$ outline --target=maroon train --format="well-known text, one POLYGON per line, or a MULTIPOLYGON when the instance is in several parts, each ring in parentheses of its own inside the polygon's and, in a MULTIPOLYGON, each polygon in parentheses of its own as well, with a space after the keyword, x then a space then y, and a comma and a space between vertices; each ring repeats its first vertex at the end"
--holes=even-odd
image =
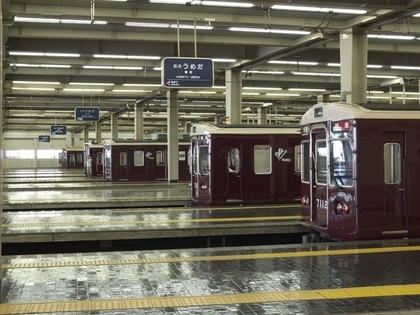
POLYGON ((67 169, 83 169, 84 167, 83 152, 83 148, 63 148, 60 156, 61 160, 61 167, 67 169))
MULTIPOLYGON (((107 181, 146 181, 167 180, 168 176, 167 141, 153 140, 133 141, 129 141, 106 141, 103 146, 104 162, 104 179, 107 181)), ((189 149, 189 142, 178 142, 179 149, 178 180, 183 181, 188 181, 190 177, 187 154, 189 149)))
POLYGON ((302 160, 302 218, 304 226, 315 236, 328 239, 345 241, 394 238, 420 237, 420 212, 418 208, 420 201, 418 173, 420 169, 420 112, 370 110, 354 104, 347 103, 316 104, 302 116, 302 140, 301 144, 302 160))
POLYGON ((265 127, 249 125, 233 126, 217 126, 202 124, 192 125, 191 132, 191 187, 192 203, 200 206, 238 204, 252 204, 285 203, 298 202, 300 198, 300 135, 299 128, 289 128, 265 127))
POLYGON ((86 170, 86 160, 89 155, 91 156, 92 162, 92 177, 103 177, 104 172, 103 171, 103 145, 99 144, 97 144, 85 143, 84 148, 84 152, 83 156, 84 160, 84 168, 85 176, 87 175, 86 170))

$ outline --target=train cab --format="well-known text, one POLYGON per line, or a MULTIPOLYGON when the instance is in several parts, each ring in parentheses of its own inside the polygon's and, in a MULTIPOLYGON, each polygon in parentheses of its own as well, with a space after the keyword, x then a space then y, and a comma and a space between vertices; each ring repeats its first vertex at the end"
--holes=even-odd
POLYGON ((103 171, 103 145, 99 144, 85 143, 84 148, 84 156, 83 154, 84 161, 85 175, 87 175, 86 170, 86 160, 88 156, 90 156, 92 160, 92 176, 95 177, 103 177, 104 172, 103 171))
POLYGON ((201 206, 239 204, 293 203, 300 199, 300 133, 298 127, 285 128, 281 127, 246 125, 225 125, 217 126, 206 124, 196 124, 191 127, 191 187, 192 203, 201 206))
MULTIPOLYGON (((168 146, 166 141, 153 140, 131 141, 133 140, 121 141, 113 141, 109 140, 104 143, 103 149, 104 159, 104 179, 111 182, 118 181, 156 181, 168 179, 168 146)), ((190 177, 187 154, 189 149, 189 142, 178 142, 179 149, 178 168, 178 179, 181 181, 188 181, 190 177)))
POLYGON ((417 207, 420 203, 419 182, 416 175, 420 167, 420 111, 371 110, 355 104, 341 102, 315 105, 304 114, 301 121, 302 139, 301 143, 302 161, 302 172, 301 176, 302 188, 302 223, 312 235, 323 239, 347 241, 357 240, 420 237, 420 211, 417 207))

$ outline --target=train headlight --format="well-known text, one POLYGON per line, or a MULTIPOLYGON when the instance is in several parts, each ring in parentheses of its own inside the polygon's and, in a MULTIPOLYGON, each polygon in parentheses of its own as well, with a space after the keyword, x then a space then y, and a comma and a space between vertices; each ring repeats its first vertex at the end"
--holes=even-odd
POLYGON ((348 214, 350 211, 350 207, 347 203, 343 202, 337 202, 335 205, 335 212, 338 214, 348 214))
POLYGON ((201 187, 200 187, 202 191, 207 191, 208 188, 206 184, 201 184, 201 187))
POLYGON ((301 206, 305 206, 309 205, 309 198, 307 197, 302 197, 301 200, 301 206))

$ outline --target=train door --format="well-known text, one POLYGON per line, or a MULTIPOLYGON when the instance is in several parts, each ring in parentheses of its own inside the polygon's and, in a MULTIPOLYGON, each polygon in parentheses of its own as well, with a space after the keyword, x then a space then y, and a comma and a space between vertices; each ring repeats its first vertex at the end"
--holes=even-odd
POLYGON ((326 227, 328 226, 328 175, 327 169, 328 161, 328 153, 329 151, 327 146, 326 131, 325 126, 312 129, 311 134, 311 151, 312 171, 310 179, 311 199, 311 219, 317 226, 326 227))
POLYGON ((119 152, 119 156, 118 179, 121 181, 128 180, 128 150, 122 150, 120 151, 119 152))
POLYGON ((406 196, 404 160, 405 145, 404 138, 404 133, 400 132, 387 132, 383 134, 383 163, 384 177, 383 186, 383 207, 382 234, 386 235, 399 234, 403 234, 407 233, 406 220, 406 209, 405 204, 406 196))
POLYGON ((154 171, 155 176, 152 180, 166 180, 168 179, 167 160, 167 153, 168 155, 167 149, 160 148, 156 150, 155 155, 156 156, 155 161, 155 173, 154 171))
POLYGON ((227 170, 226 201, 242 201, 241 184, 241 145, 237 144, 231 143, 227 145, 227 164, 228 168, 227 170))
POLYGON ((97 152, 95 162, 95 170, 96 174, 94 175, 102 175, 103 173, 103 152, 97 152))

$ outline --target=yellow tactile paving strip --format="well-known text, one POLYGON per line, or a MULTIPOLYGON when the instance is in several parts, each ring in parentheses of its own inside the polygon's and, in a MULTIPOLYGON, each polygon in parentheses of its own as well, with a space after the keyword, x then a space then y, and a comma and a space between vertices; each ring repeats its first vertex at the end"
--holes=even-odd
POLYGON ((83 266, 92 265, 116 265, 139 264, 170 263, 191 262, 214 261, 245 260, 268 259, 293 258, 300 257, 332 256, 333 255, 350 255, 386 253, 397 252, 420 251, 420 246, 397 246, 393 247, 370 248, 350 249, 324 250, 274 253, 241 254, 233 255, 203 256, 169 257, 162 257, 138 259, 98 260, 77 261, 38 263, 18 263, 2 264, 1 269, 28 268, 42 268, 65 267, 83 266))
POLYGON ((241 217, 219 218, 178 219, 147 220, 127 220, 93 221, 79 222, 75 221, 67 222, 46 222, 28 223, 24 223, 2 224, 1 227, 6 227, 10 228, 23 227, 46 226, 84 226, 115 225, 136 225, 159 224, 167 224, 198 223, 221 222, 234 222, 257 221, 268 221, 291 220, 300 220, 302 216, 269 216, 265 217, 241 217))
POLYGON ((326 289, 294 291, 245 293, 201 296, 156 297, 151 298, 95 300, 56 302, 16 303, 0 304, 0 314, 16 314, 49 313, 87 311, 116 310, 140 309, 174 307, 189 307, 222 305, 245 304, 256 304, 291 301, 345 299, 380 297, 414 295, 420 295, 420 284, 407 284, 403 285, 395 285, 326 289))

